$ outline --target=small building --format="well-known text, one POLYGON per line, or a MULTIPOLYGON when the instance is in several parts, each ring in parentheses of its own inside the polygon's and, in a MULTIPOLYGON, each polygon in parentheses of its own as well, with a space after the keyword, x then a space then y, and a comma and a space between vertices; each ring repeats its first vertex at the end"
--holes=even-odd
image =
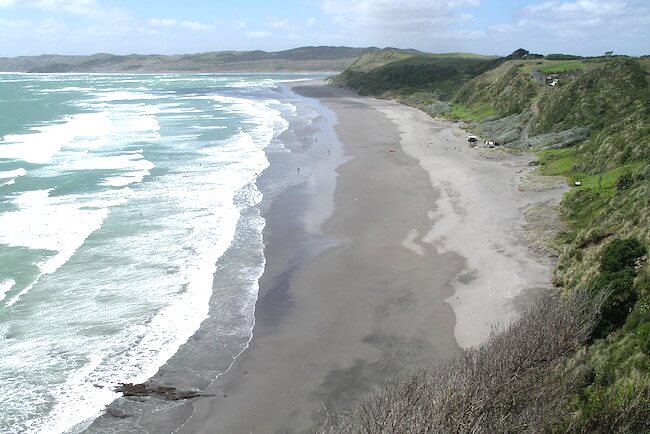
POLYGON ((553 74, 546 76, 545 81, 547 85, 552 86, 556 86, 559 81, 559 74, 553 74))
POLYGON ((477 146, 476 145, 478 140, 477 136, 473 135, 469 135, 468 137, 468 141, 471 147, 477 146))

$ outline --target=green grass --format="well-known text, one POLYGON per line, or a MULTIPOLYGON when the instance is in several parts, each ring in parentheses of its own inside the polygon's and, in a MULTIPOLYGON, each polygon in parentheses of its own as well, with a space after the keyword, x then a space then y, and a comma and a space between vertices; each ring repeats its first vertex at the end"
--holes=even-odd
POLYGON ((411 65, 415 66, 428 65, 435 65, 441 67, 447 67, 454 68, 464 73, 480 67, 488 62, 495 59, 462 53, 451 53, 449 54, 425 54, 411 55, 397 59, 391 62, 391 66, 400 66, 411 65))
POLYGON ((572 166, 579 161, 576 155, 575 148, 565 148, 556 150, 555 149, 542 151, 538 153, 539 160, 542 165, 541 169, 541 173, 545 175, 561 175, 569 177, 573 174, 572 166))
POLYGON ((545 150, 538 153, 539 160, 542 165, 540 170, 543 175, 559 175, 567 177, 572 186, 577 180, 583 184, 578 188, 582 190, 589 189, 594 190, 606 197, 610 197, 614 195, 616 191, 616 183, 620 175, 625 172, 629 172, 634 173, 638 171, 644 166, 644 162, 639 162, 622 165, 602 173, 602 175, 597 173, 590 174, 573 169, 579 161, 579 157, 576 152, 576 148, 559 149, 545 150))
POLYGON ((476 122, 484 120, 492 116, 494 116, 495 112, 493 108, 489 106, 485 105, 468 106, 460 104, 453 104, 450 114, 451 118, 458 119, 468 121, 476 121, 476 122))
POLYGON ((497 56, 485 55, 478 54, 472 53, 466 53, 458 52, 456 53, 438 53, 428 54, 429 57, 455 58, 470 59, 492 59, 497 58, 497 56))
POLYGON ((518 68, 521 72, 531 74, 534 69, 538 69, 544 65, 550 65, 551 63, 550 61, 546 61, 541 59, 537 59, 533 60, 527 60, 511 61, 516 64, 518 68))
POLYGON ((650 72, 650 56, 646 56, 648 57, 643 57, 638 60, 641 65, 649 72, 650 72))
POLYGON ((646 57, 639 58, 639 62, 645 70, 646 72, 646 79, 649 84, 650 82, 650 56, 646 57))
POLYGON ((620 175, 625 172, 630 172, 634 173, 644 165, 641 161, 636 163, 620 166, 602 173, 602 178, 599 182, 600 174, 587 174, 579 172, 574 173, 570 178, 572 182, 576 181, 580 181, 582 184, 581 188, 587 188, 595 190, 599 190, 607 196, 613 196, 616 192, 616 183, 620 175))
POLYGON ((580 70, 581 71, 586 69, 585 62, 577 60, 575 61, 565 61, 567 62, 559 61, 552 61, 546 66, 539 68, 539 71, 544 74, 561 73, 580 70))
POLYGON ((581 60, 567 60, 563 61, 557 60, 536 59, 524 60, 510 61, 517 65, 519 71, 530 74, 535 70, 539 71, 543 74, 559 73, 579 70, 583 71, 589 69, 589 65, 581 60))

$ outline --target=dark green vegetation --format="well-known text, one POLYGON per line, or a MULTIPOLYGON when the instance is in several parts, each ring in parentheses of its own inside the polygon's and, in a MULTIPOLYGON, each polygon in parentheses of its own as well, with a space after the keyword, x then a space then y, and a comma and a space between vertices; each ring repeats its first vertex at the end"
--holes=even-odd
MULTIPOLYGON (((560 252, 553 279, 567 301, 581 293, 600 306, 601 318, 591 324, 589 334, 566 353, 552 355, 530 372, 513 374, 512 382, 532 392, 517 395, 505 385, 499 389, 493 377, 476 377, 477 367, 457 361, 454 369, 465 370, 461 379, 446 367, 433 367, 433 377, 414 385, 412 376, 395 382, 366 401, 347 418, 327 422, 331 425, 364 432, 394 432, 391 423, 397 423, 400 432, 422 432, 432 426, 434 431, 484 432, 650 432, 650 267, 647 254, 650 243, 650 58, 615 56, 592 58, 554 54, 541 59, 519 50, 507 58, 489 58, 467 55, 432 55, 385 51, 365 55, 332 81, 355 88, 360 93, 396 99, 436 115, 468 121, 468 129, 489 140, 497 140, 508 148, 538 152, 541 174, 565 176, 570 185, 581 182, 564 196, 560 209, 567 229, 558 236, 553 247, 560 252), (490 397, 494 407, 474 413, 449 408, 447 398, 429 390, 475 381, 480 384, 455 407, 475 409, 474 397, 490 397), (461 425, 450 425, 430 415, 439 411, 461 425), (370 424, 368 415, 382 417, 386 425, 370 424), (405 404, 417 391, 419 402, 410 402, 411 409, 405 412, 405 404), (499 393, 508 388, 512 401, 501 400, 499 393), (544 399, 550 392, 555 405, 544 399), (559 81, 550 87, 548 76, 559 81), (416 421, 421 425, 402 425, 416 421)), ((468 352, 462 357, 498 357, 493 352, 504 351, 493 338, 475 352, 468 352)), ((516 329, 527 330, 525 320, 502 332, 502 338, 515 341, 516 329)), ((562 331, 548 329, 538 345, 551 345, 543 339, 561 336, 562 331)), ((493 365, 493 370, 513 369, 506 363, 493 365)), ((536 327, 546 327, 543 320, 536 327)))
POLYGON ((616 239, 609 242, 601 252, 599 275, 591 283, 591 289, 595 292, 607 291, 609 295, 602 309, 602 317, 594 332, 594 338, 602 338, 623 325, 629 313, 638 299, 638 295, 634 288, 634 279, 637 273, 636 267, 640 265, 639 261, 645 256, 647 248, 635 238, 628 239, 616 239))
POLYGON ((0 71, 7 72, 61 73, 66 72, 263 72, 286 71, 340 71, 347 67, 359 56, 372 50, 374 48, 323 47, 304 47, 277 52, 251 51, 240 52, 230 51, 175 55, 116 55, 101 53, 88 56, 69 56, 49 55, 0 58, 0 71))
POLYGON ((544 57, 545 59, 550 60, 579 60, 585 58, 581 56, 580 56, 565 54, 553 53, 545 56, 544 57))

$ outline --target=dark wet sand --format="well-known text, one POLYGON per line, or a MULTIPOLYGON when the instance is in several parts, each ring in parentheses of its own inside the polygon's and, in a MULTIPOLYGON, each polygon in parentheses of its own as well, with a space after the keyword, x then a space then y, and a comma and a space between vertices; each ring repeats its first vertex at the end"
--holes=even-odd
POLYGON ((430 229, 437 196, 426 172, 417 161, 401 152, 397 127, 385 115, 348 97, 344 92, 320 85, 301 85, 294 88, 301 95, 317 98, 338 116, 336 132, 351 160, 340 167, 332 215, 322 226, 322 233, 313 230, 322 214, 316 185, 295 187, 276 201, 267 216, 266 245, 267 267, 261 280, 254 335, 249 348, 239 357, 230 371, 211 384, 205 392, 214 396, 194 399, 192 416, 178 431, 186 433, 244 433, 307 432, 320 411, 333 405, 349 405, 398 371, 419 369, 453 355, 459 350, 453 335, 455 320, 451 306, 444 301, 453 293, 448 283, 465 267, 464 258, 452 252, 439 254, 431 244, 410 248, 407 239, 412 232, 424 233, 430 229))

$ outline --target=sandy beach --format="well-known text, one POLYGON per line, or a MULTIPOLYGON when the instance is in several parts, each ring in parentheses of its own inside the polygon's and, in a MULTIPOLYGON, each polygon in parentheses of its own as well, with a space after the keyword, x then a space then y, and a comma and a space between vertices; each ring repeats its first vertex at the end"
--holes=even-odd
POLYGON ((229 372, 219 377, 204 391, 207 396, 192 401, 191 416, 177 432, 244 433, 307 432, 323 408, 350 405, 394 374, 427 367, 481 341, 495 325, 514 319, 519 308, 549 286, 551 259, 536 254, 523 242, 523 210, 527 204, 559 199, 561 188, 540 193, 521 191, 519 180, 530 170, 531 156, 514 156, 501 152, 470 149, 458 125, 433 119, 419 111, 394 102, 365 98, 318 82, 294 86, 294 91, 306 97, 316 98, 337 115, 336 134, 348 160, 339 167, 332 211, 321 205, 333 199, 318 185, 329 181, 317 176, 275 201, 267 216, 266 249, 267 265, 261 283, 253 338, 248 349, 236 360, 229 372), (313 195, 322 189, 324 196, 313 195))

